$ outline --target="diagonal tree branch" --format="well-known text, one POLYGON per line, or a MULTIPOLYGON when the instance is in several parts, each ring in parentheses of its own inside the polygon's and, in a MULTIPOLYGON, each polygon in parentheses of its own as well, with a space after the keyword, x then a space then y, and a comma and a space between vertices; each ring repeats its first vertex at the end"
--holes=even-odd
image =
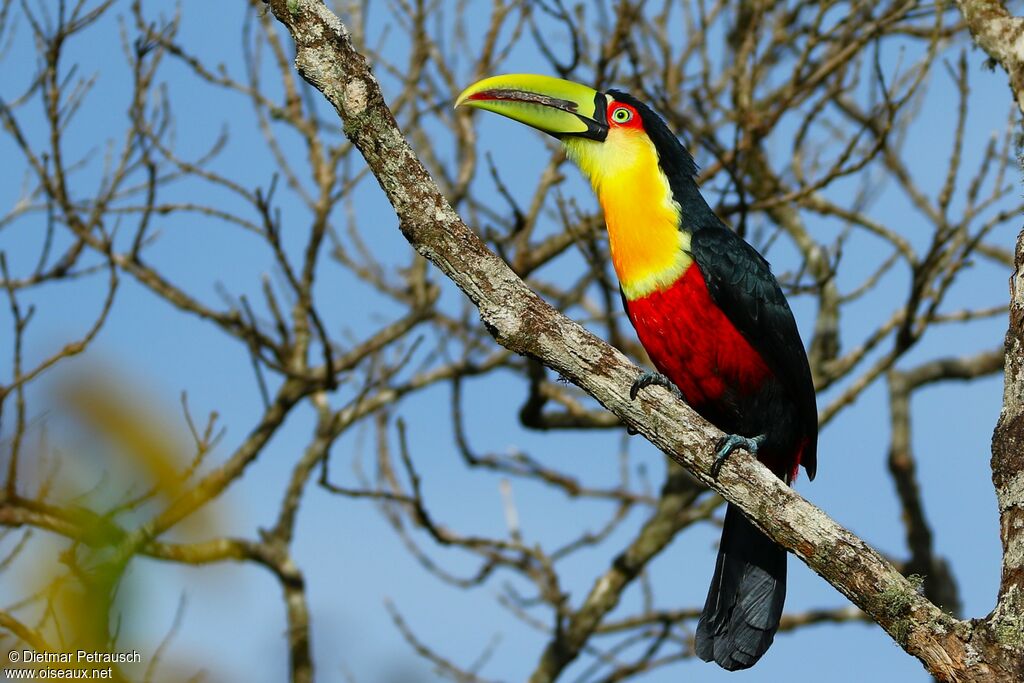
POLYGON ((1013 96, 1021 112, 1024 113, 1024 18, 1013 17, 1004 6, 1004 2, 997 2, 993 0, 956 0, 956 4, 964 18, 975 43, 985 51, 991 59, 999 63, 1007 73, 1013 96))
POLYGON ((639 401, 629 401, 628 390, 640 371, 620 353, 544 302, 460 220, 405 141, 364 57, 355 49, 343 24, 318 0, 270 0, 273 15, 288 28, 296 44, 296 63, 299 73, 328 99, 344 122, 345 133, 362 154, 394 208, 405 238, 460 288, 478 308, 484 325, 500 344, 518 353, 535 358, 582 388, 698 478, 738 506, 775 540, 788 548, 874 619, 909 653, 920 659, 932 674, 947 681, 1016 680, 1020 661, 1007 655, 985 624, 958 621, 931 603, 880 554, 793 491, 748 456, 733 459, 717 480, 708 473, 713 459, 711 446, 720 433, 664 390, 647 391, 639 401))

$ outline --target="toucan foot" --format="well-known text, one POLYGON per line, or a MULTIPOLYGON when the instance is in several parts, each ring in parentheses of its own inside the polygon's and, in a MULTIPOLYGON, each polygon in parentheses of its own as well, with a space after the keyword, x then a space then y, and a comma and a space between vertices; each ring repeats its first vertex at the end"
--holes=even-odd
POLYGON ((664 374, 647 371, 640 375, 630 388, 630 396, 631 400, 635 400, 640 390, 648 386, 657 385, 664 387, 669 390, 672 394, 681 400, 683 400, 682 394, 676 385, 664 374))
POLYGON ((720 439, 716 445, 716 457, 710 471, 713 477, 717 478, 722 467, 729 456, 734 451, 738 448, 742 447, 753 455, 757 454, 759 447, 766 437, 764 434, 751 438, 746 437, 735 434, 731 434, 720 439))

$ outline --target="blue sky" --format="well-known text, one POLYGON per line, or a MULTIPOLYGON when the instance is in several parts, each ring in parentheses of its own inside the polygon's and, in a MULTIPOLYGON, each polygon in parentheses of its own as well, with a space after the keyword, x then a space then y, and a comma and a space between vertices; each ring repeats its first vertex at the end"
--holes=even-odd
MULTIPOLYGON (((526 588, 511 574, 469 591, 455 590, 421 570, 371 503, 340 498, 309 486, 293 551, 307 578, 318 680, 341 681, 346 670, 361 683, 439 679, 403 642, 383 606, 392 601, 418 636, 455 662, 469 663, 497 643, 481 675, 498 680, 521 680, 529 673, 547 637, 512 620, 495 600, 503 581, 526 588)), ((279 587, 265 571, 249 564, 191 568, 137 559, 126 578, 124 640, 149 652, 168 630, 180 600, 185 599, 184 619, 165 660, 181 673, 206 668, 212 680, 274 681, 286 677, 285 622, 279 587)), ((912 404, 919 475, 938 553, 949 558, 961 590, 965 616, 983 616, 994 606, 999 566, 998 524, 988 465, 988 445, 1001 402, 1001 379, 993 377, 966 385, 945 383, 921 392, 912 404)), ((76 367, 103 367, 142 390, 147 400, 180 431, 178 396, 185 391, 197 415, 216 409, 228 433, 213 458, 227 457, 262 409, 245 349, 208 324, 185 317, 125 276, 110 322, 76 367)), ((799 483, 800 492, 884 553, 904 557, 902 526, 885 460, 888 441, 887 397, 877 382, 822 432, 817 481, 799 483)), ((625 442, 619 432, 550 434, 523 432, 516 421, 524 390, 518 380, 502 373, 466 384, 470 441, 481 450, 520 448, 545 462, 583 473, 593 484, 615 481, 620 450, 627 447, 656 487, 664 474, 663 456, 637 437, 625 442)), ((466 471, 453 447, 446 386, 404 400, 396 414, 404 417, 428 502, 438 519, 464 532, 502 534, 505 526, 496 475, 466 471)), ((754 670, 730 676, 730 680, 797 681, 928 680, 921 667, 872 625, 813 626, 781 637, 754 670)), ((148 257, 198 297, 219 303, 218 288, 256 300, 261 274, 274 275, 272 256, 252 236, 202 217, 171 215, 158 221, 160 236, 148 257)), ((201 84, 173 59, 161 71, 176 117, 176 138, 183 157, 199 155, 228 126, 231 138, 214 166, 249 187, 266 186, 275 169, 245 99, 201 84)), ((128 72, 117 36, 117 19, 128 12, 123 3, 69 48, 65 63, 99 78, 67 137, 69 158, 96 149, 100 157, 72 178, 78 188, 95 187, 106 141, 118 140, 126 117, 128 72)), ((313 416, 306 408, 296 411, 257 461, 217 504, 218 514, 182 532, 194 538, 212 531, 254 537, 257 527, 271 523, 292 465, 309 439, 313 416)), ((42 359, 88 326, 102 302, 104 279, 93 278, 39 288, 25 297, 38 306, 27 353, 42 359)), ((703 602, 718 532, 702 526, 684 533, 649 568, 660 604, 689 607, 703 602)), ((532 483, 512 482, 526 540, 552 546, 584 528, 597 528, 610 512, 606 505, 565 500, 532 483)), ((547 156, 543 136, 495 116, 476 118, 482 148, 491 150, 512 193, 525 203, 547 156)), ((241 76, 241 2, 210 13, 208 3, 185 1, 180 41, 205 59, 241 76)), ((931 195, 939 192, 950 142, 953 107, 937 82, 905 144, 931 195)), ((318 281, 328 328, 366 333, 393 311, 380 296, 327 266, 318 281)), ((1004 73, 984 71, 980 54, 970 50, 971 107, 964 167, 973 169, 990 134, 1004 130, 1009 99, 1004 73)), ((386 263, 407 263, 409 251, 379 187, 366 181, 355 194, 354 209, 372 251, 386 263)), ((999 345, 1006 323, 999 317, 930 335, 900 365, 904 367, 941 355, 999 345)), ((638 509, 603 546, 576 555, 559 568, 576 601, 645 518, 638 509)), ((787 608, 794 610, 845 605, 844 597, 792 558, 787 608)), ((884 189, 870 210, 919 247, 930 238, 930 225, 893 192, 884 189)), ((38 215, 0 230, 0 245, 17 273, 32 267, 44 224, 38 215)), ((36 61, 26 26, 21 25, 4 57, 0 96, 9 98, 26 86, 36 61)), ((951 296, 950 307, 1005 298, 1007 271, 982 262, 951 296)), ((373 434, 361 428, 341 438, 332 451, 332 476, 352 485, 352 462, 372 463, 373 434)), ((0 577, 0 600, 9 604, 31 573, 56 556, 51 543, 0 577)), ((0 135, 0 156, 17 168, 0 187, 0 211, 10 208, 22 192, 22 160, 8 137, 0 135)), ((659 670, 643 681, 726 680, 722 671, 695 661, 659 670)), ((536 51, 525 39, 503 62, 503 71, 541 71, 536 51)), ((875 320, 888 295, 884 288, 843 321, 854 331, 875 320)), ((232 202, 196 182, 171 186, 163 198, 232 202)), ((430 549, 430 555, 452 573, 469 572, 476 564, 458 551, 430 549)), ((595 206, 590 190, 574 170, 561 192, 585 207, 595 206)), ((62 376, 54 373, 32 391, 35 405, 46 406, 62 376)), ((868 268, 877 244, 853 240, 848 250, 868 268)), ((793 304, 806 340, 813 321, 813 307, 801 300, 793 304)), ((302 225, 302 210, 282 192, 286 224, 302 225)), ((392 36, 383 49, 401 65, 406 45, 392 36)), ((450 285, 442 301, 454 311, 465 304, 450 285)), ((66 446, 86 478, 93 462, 66 446)), ((1015 228, 997 231, 995 241, 1011 249, 1015 228)), ((37 141, 44 132, 29 114, 21 119, 37 141)), ((372 30, 380 31, 388 16, 374 4, 372 30)), ((907 275, 896 272, 886 285, 901 293, 907 275)), ((10 359, 10 337, 0 333, 0 359, 10 359)), ((580 661, 563 678, 574 681, 590 663, 580 661)), ((787 255, 783 244, 773 256, 778 272, 787 255)), ((580 259, 559 260, 557 268, 583 267, 580 259)), ((626 608, 639 600, 636 586, 625 595, 626 608)), ((570 270, 543 274, 554 280, 573 277, 570 270)), ((7 308, 0 312, 0 330, 10 329, 7 308)), ((894 68, 903 55, 886 55, 884 65, 894 68)), ((843 386, 818 398, 824 407, 843 386)), ((395 79, 381 77, 386 96, 395 79)))

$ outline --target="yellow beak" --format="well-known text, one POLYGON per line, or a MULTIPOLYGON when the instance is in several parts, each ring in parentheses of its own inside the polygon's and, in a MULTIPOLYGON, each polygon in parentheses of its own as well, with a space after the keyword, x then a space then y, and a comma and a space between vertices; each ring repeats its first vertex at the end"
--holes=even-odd
POLYGON ((566 136, 578 136, 603 141, 608 133, 605 95, 589 87, 569 81, 552 77, 528 74, 508 74, 483 79, 465 89, 456 100, 455 106, 469 106, 493 112, 530 126, 559 138, 566 136))

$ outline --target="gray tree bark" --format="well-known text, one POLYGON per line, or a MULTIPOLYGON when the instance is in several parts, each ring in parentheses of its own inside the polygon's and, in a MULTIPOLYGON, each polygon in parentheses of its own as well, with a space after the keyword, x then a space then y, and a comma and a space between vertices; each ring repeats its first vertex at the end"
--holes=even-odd
POLYGON ((467 227, 445 199, 403 137, 363 56, 355 49, 343 24, 320 0, 270 0, 273 15, 288 28, 296 44, 296 65, 299 73, 325 96, 342 118, 345 133, 360 151, 394 208, 405 238, 459 287, 478 308, 482 322, 499 343, 513 351, 536 359, 583 389, 699 479, 736 505, 773 539, 790 550, 885 629, 903 649, 920 660, 931 674, 944 681, 1019 681, 1024 670, 1024 623, 1020 583, 1024 578, 1024 456, 1021 451, 1024 423, 1020 418, 1024 398, 1024 274, 1024 242, 1018 241, 1007 357, 1006 403, 993 443, 993 467, 1002 516, 1005 554, 999 607, 985 620, 955 620, 919 593, 918 587, 871 547, 800 496, 745 453, 737 453, 717 479, 710 475, 714 443, 722 434, 662 388, 644 392, 636 402, 629 399, 629 388, 641 371, 622 354, 544 302, 467 227))

